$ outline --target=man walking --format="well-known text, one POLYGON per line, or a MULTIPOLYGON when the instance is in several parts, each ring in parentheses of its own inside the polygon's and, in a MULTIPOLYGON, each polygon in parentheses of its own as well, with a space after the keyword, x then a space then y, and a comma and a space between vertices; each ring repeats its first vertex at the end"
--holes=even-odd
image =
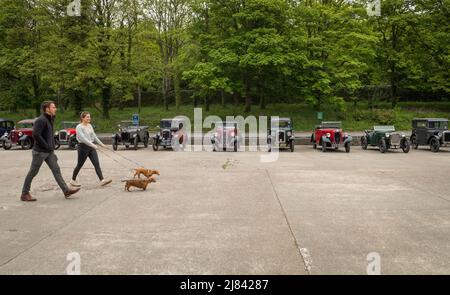
POLYGON ((44 161, 45 161, 52 172, 59 186, 62 190, 66 198, 68 198, 79 191, 81 189, 69 189, 62 176, 60 168, 57 162, 58 159, 54 152, 55 147, 53 127, 54 123, 54 119, 57 109, 55 103, 51 101, 46 101, 42 103, 42 114, 35 122, 33 128, 33 133, 34 145, 32 153, 32 160, 31 167, 26 177, 22 190, 21 201, 28 202, 37 201, 30 194, 31 185, 32 181, 39 171, 44 161))

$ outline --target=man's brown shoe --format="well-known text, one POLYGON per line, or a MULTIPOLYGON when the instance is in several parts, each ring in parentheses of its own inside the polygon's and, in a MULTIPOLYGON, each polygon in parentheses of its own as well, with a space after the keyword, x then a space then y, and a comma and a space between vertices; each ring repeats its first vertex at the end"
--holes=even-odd
POLYGON ((29 194, 31 193, 25 193, 27 194, 22 194, 21 199, 20 197, 21 201, 26 202, 34 202, 38 200, 34 198, 29 194))
POLYGON ((70 189, 66 192, 64 194, 66 199, 80 191, 80 188, 76 188, 74 189, 70 189))

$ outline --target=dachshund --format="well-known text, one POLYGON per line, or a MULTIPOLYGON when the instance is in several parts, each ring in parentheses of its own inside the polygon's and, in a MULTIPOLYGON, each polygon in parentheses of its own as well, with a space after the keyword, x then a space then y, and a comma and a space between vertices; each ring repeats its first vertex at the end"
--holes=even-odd
POLYGON ((141 168, 137 168, 132 170, 135 171, 134 176, 133 178, 137 178, 136 177, 140 178, 141 174, 145 176, 147 178, 151 177, 153 175, 157 175, 159 176, 160 174, 158 170, 154 170, 141 168))
POLYGON ((145 191, 146 190, 149 183, 156 182, 156 180, 152 177, 150 177, 146 179, 136 179, 124 180, 121 182, 125 182, 125 190, 129 192, 131 187, 134 187, 142 189, 145 191))

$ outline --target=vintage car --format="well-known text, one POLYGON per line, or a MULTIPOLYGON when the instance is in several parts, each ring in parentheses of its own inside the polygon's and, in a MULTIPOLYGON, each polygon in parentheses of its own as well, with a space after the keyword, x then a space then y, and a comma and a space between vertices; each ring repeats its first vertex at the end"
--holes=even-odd
POLYGON ((215 130, 214 134, 211 138, 211 143, 213 146, 213 151, 223 150, 224 152, 231 148, 235 152, 237 152, 240 146, 240 134, 237 122, 233 121, 228 121, 224 122, 217 122, 215 125, 215 130))
POLYGON ((361 138, 361 145, 362 149, 366 150, 369 146, 378 147, 380 152, 384 153, 388 150, 394 148, 401 148, 405 154, 410 151, 410 144, 409 140, 404 133, 396 132, 394 126, 374 126, 372 130, 365 130, 365 134, 361 138))
POLYGON ((14 121, 8 119, 4 119, 0 118, 0 145, 3 146, 3 143, 9 138, 9 134, 14 128, 14 121))
POLYGON ((270 152, 275 144, 280 148, 289 148, 292 153, 294 151, 295 137, 293 131, 293 122, 291 118, 271 118, 271 126, 268 132, 267 142, 268 146, 268 151, 270 152))
POLYGON ((145 148, 149 147, 148 146, 149 140, 149 135, 148 126, 140 126, 134 125, 132 121, 121 121, 118 125, 118 132, 112 136, 112 145, 114 150, 117 150, 119 145, 124 145, 128 149, 131 145, 137 151, 139 143, 143 143, 145 148))
POLYGON ((341 122, 322 122, 322 124, 316 126, 315 130, 311 137, 311 142, 313 143, 313 147, 321 146, 323 152, 330 148, 338 150, 341 147, 345 147, 345 151, 349 154, 351 147, 352 137, 348 134, 343 132, 341 122))
POLYGON ((78 146, 78 142, 76 136, 76 126, 80 123, 78 122, 71 122, 63 121, 61 124, 61 130, 57 131, 55 134, 55 149, 59 149, 61 145, 66 145, 72 150, 76 150, 78 146))
POLYGON ((10 149, 15 145, 20 145, 22 149, 27 150, 32 148, 34 144, 33 133, 33 126, 36 119, 29 119, 27 120, 23 120, 18 122, 16 127, 9 133, 7 137, 3 139, 3 147, 6 151, 10 149))
POLYGON ((450 132, 448 129, 448 119, 434 118, 418 118, 412 120, 412 134, 410 138, 412 147, 416 149, 422 145, 429 145, 432 152, 438 152, 442 146, 447 146, 450 142, 450 132))
POLYGON ((188 142, 188 138, 186 133, 184 129, 185 122, 181 119, 161 119, 159 127, 158 125, 159 130, 153 137, 153 142, 152 146, 154 151, 157 151, 161 145, 164 149, 171 148, 178 151, 184 150, 188 142))

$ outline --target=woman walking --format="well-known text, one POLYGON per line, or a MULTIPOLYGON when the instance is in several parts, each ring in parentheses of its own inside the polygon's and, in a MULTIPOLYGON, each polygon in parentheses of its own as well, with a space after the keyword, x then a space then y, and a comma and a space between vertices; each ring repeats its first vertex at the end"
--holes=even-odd
POLYGON ((100 184, 104 186, 112 182, 112 180, 104 178, 100 166, 97 150, 100 147, 98 146, 106 148, 106 147, 99 139, 96 135, 92 126, 90 123, 91 119, 90 113, 86 112, 82 112, 80 116, 81 123, 77 125, 76 130, 77 134, 78 148, 78 162, 76 167, 73 172, 73 176, 70 184, 75 187, 79 187, 81 186, 76 180, 79 173, 85 162, 89 158, 95 168, 96 174, 100 180, 100 184))

